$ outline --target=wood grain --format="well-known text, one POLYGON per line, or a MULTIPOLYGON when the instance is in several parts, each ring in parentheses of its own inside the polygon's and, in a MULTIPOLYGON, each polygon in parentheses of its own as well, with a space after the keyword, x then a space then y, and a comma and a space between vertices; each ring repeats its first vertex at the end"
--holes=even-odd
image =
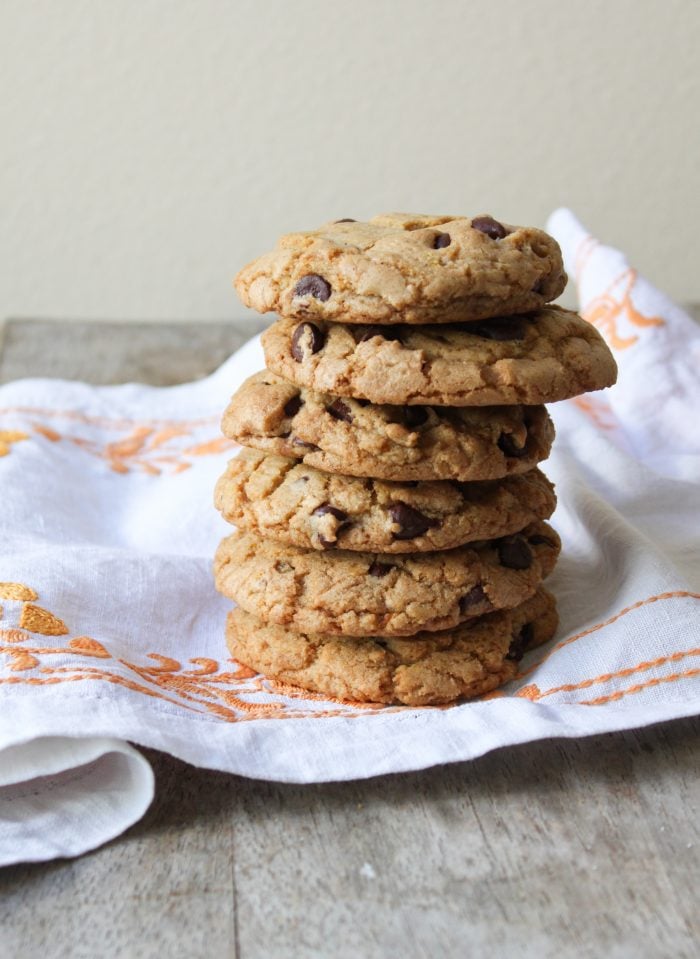
MULTIPOLYGON (((149 751, 157 776, 157 797, 146 817, 123 837, 77 860, 11 867, 0 871, 0 956, 36 959, 115 957, 241 957, 245 959, 433 957, 581 957, 690 959, 698 954, 697 885, 699 838, 700 719, 690 719, 637 731, 573 741, 548 741, 495 752, 474 762, 354 783, 297 786, 263 783, 198 769, 149 751)), ((9 322, 0 365, 0 380, 38 373, 108 382, 138 379, 163 384, 208 373, 251 332, 222 324, 76 324, 9 322)))
POLYGON ((10 320, 6 322, 0 370, 0 383, 27 376, 69 378, 105 385, 132 381, 164 386, 198 379, 213 371, 240 345, 265 326, 264 321, 248 320, 235 324, 223 322, 179 323, 114 323, 107 321, 10 320))

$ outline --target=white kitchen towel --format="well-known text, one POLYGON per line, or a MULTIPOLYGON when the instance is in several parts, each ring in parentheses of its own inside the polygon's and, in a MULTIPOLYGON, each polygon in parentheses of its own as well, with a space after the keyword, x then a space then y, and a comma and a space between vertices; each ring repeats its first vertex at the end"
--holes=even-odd
POLYGON ((630 269, 621 253, 595 242, 568 211, 560 210, 549 220, 580 293, 582 311, 612 345, 620 368, 619 383, 611 390, 551 406, 558 437, 546 470, 557 485, 559 505, 553 521, 563 539, 563 556, 549 582, 559 601, 561 625, 555 641, 525 657, 517 680, 483 699, 446 708, 378 708, 326 700, 262 678, 231 660, 222 638, 228 603, 213 590, 210 557, 226 527, 212 507, 212 489, 234 447, 219 434, 219 416, 240 381, 263 364, 259 341, 252 341, 207 380, 165 389, 136 385, 102 388, 62 381, 25 380, 0 386, 0 863, 76 855, 112 837, 142 816, 154 788, 147 762, 128 742, 161 749, 191 763, 263 779, 302 782, 359 778, 472 758, 498 747, 553 736, 573 737, 634 727, 694 714, 700 704, 700 580, 697 549, 700 464, 700 331, 679 308, 630 269))

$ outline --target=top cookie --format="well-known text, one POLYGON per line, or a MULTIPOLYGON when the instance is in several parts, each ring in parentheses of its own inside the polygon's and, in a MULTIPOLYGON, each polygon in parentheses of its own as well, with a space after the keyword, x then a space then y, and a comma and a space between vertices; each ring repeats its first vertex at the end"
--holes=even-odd
POLYGON ((536 310, 561 294, 567 281, 557 241, 539 229, 503 224, 486 215, 473 218, 393 213, 377 216, 366 222, 340 220, 312 231, 289 234, 281 237, 275 249, 243 267, 234 282, 243 303, 261 312, 275 311, 286 317, 315 317, 347 323, 403 323, 418 324, 466 321, 536 310))

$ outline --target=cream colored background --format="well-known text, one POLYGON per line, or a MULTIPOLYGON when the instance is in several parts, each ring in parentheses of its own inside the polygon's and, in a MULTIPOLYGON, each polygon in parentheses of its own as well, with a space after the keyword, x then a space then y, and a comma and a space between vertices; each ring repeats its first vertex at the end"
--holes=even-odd
POLYGON ((624 247, 647 275, 680 299, 700 299, 698 256, 698 136, 700 3, 695 0, 399 0, 0 0, 1 149, 0 154, 0 317, 210 318, 243 316, 229 280, 242 264, 271 245, 278 233, 345 216, 360 218, 389 209, 465 213, 490 212, 511 222, 542 224, 552 207, 567 203, 601 238, 624 247))

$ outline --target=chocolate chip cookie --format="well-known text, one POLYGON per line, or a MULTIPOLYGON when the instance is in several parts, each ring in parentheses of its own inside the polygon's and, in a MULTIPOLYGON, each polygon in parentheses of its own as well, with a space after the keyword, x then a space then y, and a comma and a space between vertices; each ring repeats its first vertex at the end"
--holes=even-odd
POLYGON ((616 361, 596 328, 573 312, 551 305, 533 313, 461 324, 423 326, 346 325, 320 320, 281 319, 264 332, 262 339, 267 367, 298 385, 341 396, 363 398, 377 404, 426 404, 456 406, 478 406, 508 404, 537 404, 553 402, 612 385, 616 378, 616 361))
POLYGON ((545 589, 539 589, 533 596, 514 609, 493 613, 442 632, 421 633, 409 638, 359 638, 291 632, 288 628, 264 623, 239 608, 229 614, 227 625, 227 646, 236 660, 274 679, 332 697, 354 701, 419 706, 446 704, 459 699, 482 695, 510 681, 517 675, 518 663, 526 651, 550 640, 555 634, 558 622, 554 599, 545 589))
POLYGON ((235 394, 222 419, 223 433, 243 445, 298 459, 328 472, 398 481, 413 481, 443 479, 466 481, 492 479, 526 472, 548 456, 554 435, 553 424, 543 406, 462 407, 376 405, 360 399, 341 398, 297 386, 265 370, 249 378, 235 394))
POLYGON ((499 538, 516 532, 532 522, 549 518, 557 505, 553 486, 539 469, 500 480, 464 483, 446 481, 410 483, 394 483, 326 473, 292 459, 245 449, 229 463, 215 490, 215 502, 225 519, 240 528, 282 543, 319 550, 335 548, 386 553, 421 552, 453 548, 472 541, 499 538))
POLYGON ((303 631, 351 635, 410 635, 422 630, 446 630, 465 620, 499 609, 514 607, 532 595, 554 566, 560 550, 560 538, 548 524, 539 521, 510 536, 444 551, 390 555, 337 550, 331 555, 274 542, 249 533, 237 532, 221 541, 214 562, 216 589, 265 622, 269 622, 303 631))
POLYGON ((242 268, 234 283, 244 304, 262 313, 274 311, 286 317, 335 320, 342 323, 417 324, 459 322, 538 309, 561 294, 567 281, 559 247, 554 239, 539 229, 506 225, 489 216, 466 217, 384 214, 362 223, 344 219, 311 231, 288 234, 280 239, 275 249, 242 268))

